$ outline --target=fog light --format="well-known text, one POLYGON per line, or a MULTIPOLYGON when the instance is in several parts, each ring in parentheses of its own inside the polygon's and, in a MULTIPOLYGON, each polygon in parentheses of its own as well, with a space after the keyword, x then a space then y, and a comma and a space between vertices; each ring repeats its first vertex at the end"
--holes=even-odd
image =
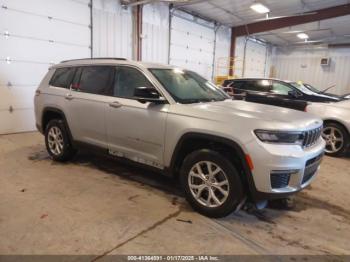
POLYGON ((293 174, 295 174, 299 172, 299 170, 277 170, 271 172, 270 177, 271 185, 272 189, 279 189, 287 187, 289 185, 290 177, 293 174))

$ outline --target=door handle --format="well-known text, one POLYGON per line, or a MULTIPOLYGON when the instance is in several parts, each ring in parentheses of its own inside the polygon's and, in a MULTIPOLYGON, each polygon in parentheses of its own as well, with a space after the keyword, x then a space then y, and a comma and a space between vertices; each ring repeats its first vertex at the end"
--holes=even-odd
POLYGON ((122 107, 122 104, 116 101, 114 102, 109 103, 109 106, 114 108, 118 108, 122 107))
POLYGON ((72 94, 67 94, 65 97, 66 100, 72 100, 74 98, 72 94))

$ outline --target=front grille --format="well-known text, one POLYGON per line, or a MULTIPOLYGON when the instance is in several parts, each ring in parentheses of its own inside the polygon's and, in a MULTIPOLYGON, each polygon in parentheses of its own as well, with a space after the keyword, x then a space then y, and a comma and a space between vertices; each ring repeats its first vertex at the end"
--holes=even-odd
POLYGON ((277 173, 271 173, 270 177, 271 183, 271 187, 274 189, 278 189, 283 188, 288 186, 290 178, 290 173, 286 173, 282 171, 281 171, 277 173))
POLYGON ((320 155, 307 161, 306 164, 303 178, 302 183, 303 184, 310 180, 316 172, 317 171, 323 156, 323 154, 320 155))
POLYGON ((303 146, 305 147, 309 147, 315 144, 319 139, 322 133, 322 125, 321 127, 311 130, 303 132, 303 146))

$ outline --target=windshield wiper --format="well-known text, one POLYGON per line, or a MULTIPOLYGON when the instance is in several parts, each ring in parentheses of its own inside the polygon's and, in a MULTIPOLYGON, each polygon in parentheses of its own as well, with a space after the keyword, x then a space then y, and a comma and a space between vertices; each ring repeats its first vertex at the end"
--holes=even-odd
POLYGON ((323 94, 329 90, 330 89, 336 86, 337 85, 333 85, 321 91, 320 93, 323 94))

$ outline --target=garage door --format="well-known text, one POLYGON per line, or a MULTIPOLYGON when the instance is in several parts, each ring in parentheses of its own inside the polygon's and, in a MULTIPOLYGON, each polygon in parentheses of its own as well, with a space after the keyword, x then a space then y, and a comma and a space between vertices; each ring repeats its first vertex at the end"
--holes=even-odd
POLYGON ((246 41, 245 37, 241 37, 236 40, 236 64, 235 75, 239 77, 265 77, 269 72, 269 67, 270 63, 269 59, 270 53, 269 49, 267 45, 258 41, 254 39, 248 39, 246 44, 245 41, 246 41), (242 62, 245 58, 245 63, 242 62))
POLYGON ((215 37, 214 24, 192 16, 192 15, 179 11, 172 12, 171 23, 170 54, 170 64, 189 69, 194 71, 211 80, 213 75, 214 49, 215 37))
POLYGON ((62 60, 85 57, 90 57, 90 15, 89 0, 33 0, 29 1, 23 0, 3 0, 0 4, 0 121, 0 134, 35 130, 33 107, 33 98, 35 90, 46 72, 49 66, 62 60))

